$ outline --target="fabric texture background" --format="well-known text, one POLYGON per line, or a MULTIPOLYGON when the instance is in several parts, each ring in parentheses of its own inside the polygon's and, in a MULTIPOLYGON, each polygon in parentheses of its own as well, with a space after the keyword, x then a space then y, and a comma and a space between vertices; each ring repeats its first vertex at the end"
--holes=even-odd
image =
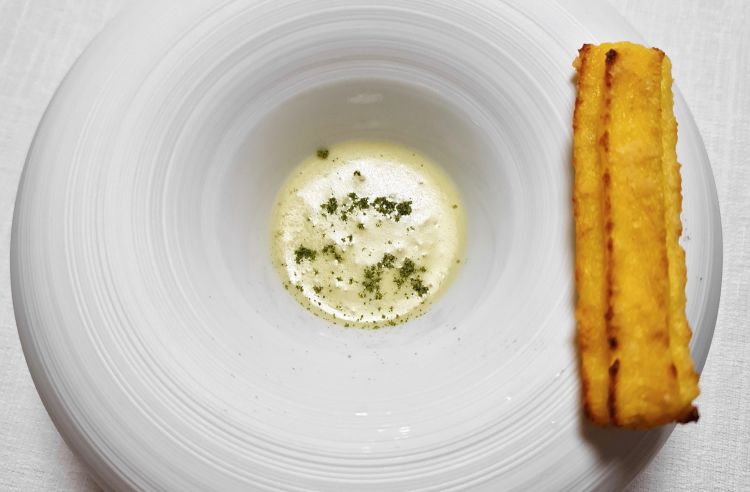
MULTIPOLYGON (((701 380, 700 423, 677 428, 664 448, 630 486, 629 490, 689 491, 750 490, 750 328, 747 324, 750 308, 750 102, 750 0, 611 0, 616 7, 650 43, 663 49, 673 61, 675 81, 689 104, 706 145, 718 189, 724 235, 724 268, 720 311, 712 346, 701 380)), ((9 246, 14 201, 28 146, 46 106, 64 75, 87 44, 121 8, 126 7, 128 0, 0 0, 0 258, 0 378, 0 491, 96 491, 98 487, 55 430, 35 390, 20 347, 13 313, 9 274, 9 246)))

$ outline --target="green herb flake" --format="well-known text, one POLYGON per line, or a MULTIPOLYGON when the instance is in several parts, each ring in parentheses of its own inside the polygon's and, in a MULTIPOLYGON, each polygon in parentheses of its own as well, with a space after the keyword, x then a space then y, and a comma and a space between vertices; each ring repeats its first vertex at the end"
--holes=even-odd
POLYGON ((416 270, 416 266, 414 262, 409 258, 405 258, 401 267, 399 268, 397 277, 394 280, 398 287, 400 287, 414 274, 416 270))
POLYGON ((331 197, 328 201, 321 204, 320 207, 329 214, 331 214, 331 215, 335 213, 338 207, 338 203, 335 197, 331 197))
POLYGON ((401 216, 411 215, 412 211, 412 201, 410 200, 401 202, 396 206, 396 210, 398 214, 396 218, 397 222, 401 216))
POLYGON ((365 268, 364 271, 362 285, 363 285, 364 293, 373 295, 376 300, 382 299, 381 285, 382 277, 382 268, 378 267, 378 265, 372 265, 365 268))
POLYGON ((391 215, 394 211, 396 207, 396 202, 390 200, 384 196, 380 196, 375 198, 372 203, 375 210, 384 215, 391 215))
POLYGON ((343 257, 337 248, 335 244, 331 243, 322 248, 321 253, 331 255, 336 261, 341 262, 343 259, 343 257))
POLYGON ((425 295, 430 289, 424 285, 422 278, 416 277, 411 279, 411 285, 415 292, 421 297, 425 295))
POLYGON ((360 211, 368 209, 370 205, 367 197, 360 197, 354 192, 349 192, 346 196, 349 200, 345 200, 338 206, 341 213, 340 217, 342 221, 346 221, 352 213, 353 214, 358 208, 360 211))
POLYGON ((317 258, 317 251, 313 250, 302 245, 301 245, 294 251, 295 257, 295 261, 298 265, 304 260, 308 260, 313 261, 317 258))
POLYGON ((361 210, 365 210, 369 208, 370 207, 369 200, 367 197, 362 197, 355 201, 354 205, 361 210))
POLYGON ((319 148, 316 153, 317 157, 322 160, 324 160, 328 158, 329 154, 329 150, 326 148, 319 148))
POLYGON ((389 253, 385 253, 379 265, 384 268, 388 268, 389 269, 394 267, 395 257, 395 256, 389 253))
POLYGON ((321 286, 314 286, 313 289, 316 294, 320 294, 323 289, 321 286))

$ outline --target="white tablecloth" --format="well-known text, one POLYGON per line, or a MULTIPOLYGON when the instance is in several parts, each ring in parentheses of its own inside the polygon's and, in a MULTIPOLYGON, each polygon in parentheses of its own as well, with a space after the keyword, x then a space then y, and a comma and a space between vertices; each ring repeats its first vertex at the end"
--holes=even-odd
MULTIPOLYGON (((750 0, 612 0, 616 7, 651 43, 667 52, 673 61, 675 79, 693 112, 707 148, 718 188, 724 234, 724 275, 721 306, 713 343, 701 380, 700 423, 677 428, 662 451, 631 485, 631 490, 750 490, 750 327, 747 323, 750 312, 750 0)), ((8 253, 16 188, 30 141, 45 108, 59 82, 85 45, 128 0, 0 0, 0 233, 0 349, 0 491, 97 491, 96 485, 59 436, 46 413, 30 379, 17 336, 11 300, 8 253)))

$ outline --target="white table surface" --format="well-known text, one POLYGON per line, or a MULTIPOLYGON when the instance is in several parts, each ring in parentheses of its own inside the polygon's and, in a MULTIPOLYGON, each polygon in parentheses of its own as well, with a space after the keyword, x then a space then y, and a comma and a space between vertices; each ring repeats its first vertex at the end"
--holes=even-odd
MULTIPOLYGON (((630 486, 630 490, 728 490, 750 490, 750 327, 747 323, 750 312, 750 0, 610 0, 650 43, 666 51, 673 61, 675 79, 693 113, 706 144, 718 190, 724 234, 724 262, 722 298, 714 339, 701 380, 700 423, 677 428, 661 452, 630 486)), ((85 46, 128 0, 0 0, 0 258, 0 384, 0 491, 86 491, 99 490, 82 465, 63 442, 46 413, 31 381, 18 340, 12 306, 8 262, 13 204, 26 153, 36 127, 57 85, 85 46)))

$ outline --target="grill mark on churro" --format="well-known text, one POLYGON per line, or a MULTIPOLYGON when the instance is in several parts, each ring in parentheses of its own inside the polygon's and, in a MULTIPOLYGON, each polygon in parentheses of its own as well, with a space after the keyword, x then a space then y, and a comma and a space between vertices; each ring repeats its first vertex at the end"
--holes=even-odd
MULTIPOLYGON (((602 126, 604 130, 600 143, 602 147, 604 158, 602 162, 602 181, 603 185, 602 192, 602 215, 604 223, 605 255, 605 285, 606 299, 605 330, 609 341, 610 357, 612 357, 617 347, 617 332, 614 320, 612 281, 614 267, 612 230, 613 226, 611 203, 611 180, 609 166, 609 128, 611 117, 611 106, 613 74, 613 68, 618 55, 614 49, 610 49, 605 55, 604 96, 602 116, 602 126)), ((616 397, 617 376, 619 367, 619 359, 615 359, 609 369, 608 406, 610 417, 613 423, 617 424, 616 397)))

